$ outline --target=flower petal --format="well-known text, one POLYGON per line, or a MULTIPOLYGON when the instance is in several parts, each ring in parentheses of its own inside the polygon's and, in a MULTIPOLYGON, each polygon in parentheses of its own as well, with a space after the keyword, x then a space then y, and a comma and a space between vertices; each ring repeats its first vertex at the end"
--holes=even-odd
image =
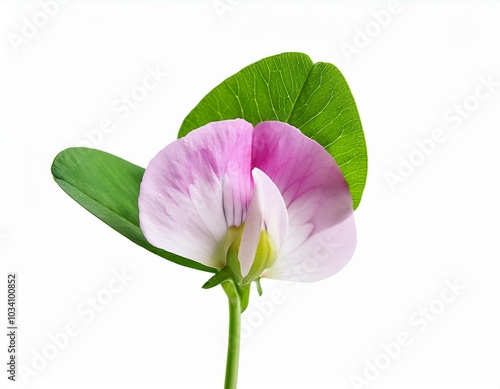
POLYGON ((210 123, 174 142, 158 153, 146 169, 141 185, 139 199, 139 210, 140 226, 146 238, 152 245, 212 267, 221 268, 225 265, 227 247, 223 247, 224 238, 229 227, 241 225, 245 219, 252 192, 251 169, 251 154, 253 126, 244 120, 239 119, 210 123))
POLYGON ((259 123, 254 130, 252 158, 252 165, 260 169, 268 175, 280 190, 286 205, 289 219, 289 227, 286 242, 280 257, 272 269, 265 272, 266 277, 282 278, 287 267, 296 267, 300 262, 315 255, 319 242, 330 241, 330 237, 339 237, 334 246, 332 257, 326 263, 316 267, 317 272, 325 271, 325 274, 315 273, 309 275, 299 271, 299 278, 310 281, 327 277, 340 269, 354 252, 355 240, 355 232, 351 194, 344 177, 337 163, 325 149, 315 141, 305 136, 296 128, 285 123, 272 121, 259 123), (339 258, 334 257, 338 251, 339 258), (349 258, 344 257, 349 253, 349 258))
POLYGON ((261 277, 283 280, 301 282, 315 282, 330 277, 343 268, 351 258, 355 250, 356 242, 356 232, 353 214, 338 224, 311 236, 309 226, 305 225, 302 229, 296 229, 294 235, 288 235, 286 247, 277 262, 263 273, 261 277))
POLYGON ((252 164, 267 174, 276 185, 282 194, 289 214, 290 226, 300 226, 307 223, 312 223, 316 232, 332 226, 340 222, 352 214, 352 198, 344 177, 336 162, 328 152, 317 142, 304 135, 297 129, 289 124, 273 121, 259 123, 254 130, 252 164))
POLYGON ((258 168, 253 168, 252 173, 254 181, 254 189, 241 239, 238 257, 240 261, 242 276, 246 277, 254 264, 254 260, 263 230, 267 232, 266 239, 270 239, 273 253, 272 257, 268 258, 259 258, 262 262, 257 265, 255 272, 259 275, 266 268, 271 266, 278 257, 281 247, 284 245, 287 234, 288 226, 288 217, 284 201, 278 189, 268 176, 258 168))

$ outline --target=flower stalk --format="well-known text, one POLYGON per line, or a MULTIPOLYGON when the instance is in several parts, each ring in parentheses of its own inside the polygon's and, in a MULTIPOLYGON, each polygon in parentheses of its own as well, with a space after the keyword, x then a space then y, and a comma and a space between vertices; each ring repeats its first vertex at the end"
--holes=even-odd
POLYGON ((228 298, 229 306, 229 329, 228 346, 225 381, 224 389, 236 389, 237 385, 239 361, 240 347, 241 315, 241 307, 240 298, 235 284, 231 281, 224 281, 222 286, 228 298))

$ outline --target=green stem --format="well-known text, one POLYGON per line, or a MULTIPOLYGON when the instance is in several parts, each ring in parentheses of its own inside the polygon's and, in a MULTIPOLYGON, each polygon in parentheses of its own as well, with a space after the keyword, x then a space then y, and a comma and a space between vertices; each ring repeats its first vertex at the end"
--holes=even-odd
POLYGON ((222 286, 228 297, 229 305, 229 329, 228 348, 226 368, 225 384, 224 389, 237 389, 237 384, 239 359, 240 345, 241 310, 240 299, 236 287, 232 281, 224 281, 222 286))

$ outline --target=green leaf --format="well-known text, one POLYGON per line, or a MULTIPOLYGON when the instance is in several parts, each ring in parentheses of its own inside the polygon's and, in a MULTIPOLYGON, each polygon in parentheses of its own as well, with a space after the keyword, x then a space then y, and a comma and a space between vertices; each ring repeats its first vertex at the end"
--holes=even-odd
POLYGON ((69 148, 58 154, 55 159, 52 166, 52 173, 55 180, 63 190, 79 204, 114 229, 135 243, 164 258, 181 265, 214 273, 216 270, 198 263, 157 248, 147 242, 139 226, 138 205, 139 187, 144 173, 144 169, 113 155, 98 150, 85 148, 69 148))
POLYGON ((307 55, 300 53, 285 53, 269 57, 250 65, 224 81, 207 94, 185 119, 178 134, 179 138, 193 130, 213 121, 242 118, 255 125, 261 121, 276 120, 288 123, 298 128, 306 135, 320 143, 337 161, 348 183, 353 199, 353 206, 355 210, 361 199, 366 180, 367 170, 367 152, 361 123, 354 99, 345 79, 339 70, 332 64, 319 62, 314 64, 307 55))

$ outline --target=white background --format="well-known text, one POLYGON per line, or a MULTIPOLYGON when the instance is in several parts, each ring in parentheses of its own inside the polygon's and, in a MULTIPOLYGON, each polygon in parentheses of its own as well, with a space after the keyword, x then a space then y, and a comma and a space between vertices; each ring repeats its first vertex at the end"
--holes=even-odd
MULTIPOLYGON (((68 2, 46 21, 40 13, 45 2, 13 2, 0 0, 0 76, 1 164, 0 247, 2 284, 9 270, 19 273, 19 362, 37 374, 18 372, 18 383, 10 384, 2 367, 0 387, 24 386, 23 379, 33 388, 222 388, 225 363, 227 320, 226 299, 221 289, 201 290, 209 275, 172 264, 134 245, 81 208, 51 180, 50 165, 57 152, 78 144, 107 117, 114 121, 113 131, 94 139, 95 146, 143 166, 165 145, 173 141, 184 117, 211 88, 246 65, 267 56, 287 51, 304 51, 315 61, 333 62, 342 70, 355 96, 364 127, 369 153, 369 175, 362 203, 356 212, 359 241, 355 256, 347 267, 331 279, 294 288, 284 282, 263 281, 264 297, 252 296, 253 305, 245 312, 239 388, 353 388, 352 375, 366 378, 365 367, 383 353, 382 345, 396 341, 400 332, 407 331, 412 340, 369 385, 373 388, 465 388, 500 389, 500 281, 498 154, 500 122, 500 1, 438 2, 402 2, 382 28, 373 13, 388 9, 388 2, 318 2, 220 1, 68 2), (169 73, 125 119, 111 108, 117 99, 142 83, 149 66, 169 73), (135 277, 92 318, 78 313, 87 299, 105 295, 114 270, 135 277), (397 174, 401 159, 412 157, 420 164, 391 190, 387 173, 397 174), (445 140, 423 159, 415 142, 430 137, 436 128, 442 128, 445 140), (451 303, 438 302, 447 280, 466 286, 451 303), (72 322, 80 332, 55 350, 50 336, 60 333, 72 322), (429 303, 439 311, 428 324, 411 322, 429 303), (40 26, 35 34, 16 46, 26 22, 35 19, 40 26), (470 109, 460 121, 449 110, 465 102, 470 109), (479 79, 492 78, 497 84, 487 97, 479 79), (350 56, 341 48, 357 43, 359 50, 350 56), (280 303, 271 305, 269 295, 282 292, 280 303), (34 356, 46 352, 52 359, 44 364, 34 356), (358 36, 365 29, 372 35, 363 43, 358 36), (230 4, 217 13, 216 4, 230 4), (473 95, 482 90, 481 101, 473 95)), ((0 362, 5 367, 8 352, 2 335, 0 362)), ((6 297, 0 297, 2 313, 6 311, 6 297)))

